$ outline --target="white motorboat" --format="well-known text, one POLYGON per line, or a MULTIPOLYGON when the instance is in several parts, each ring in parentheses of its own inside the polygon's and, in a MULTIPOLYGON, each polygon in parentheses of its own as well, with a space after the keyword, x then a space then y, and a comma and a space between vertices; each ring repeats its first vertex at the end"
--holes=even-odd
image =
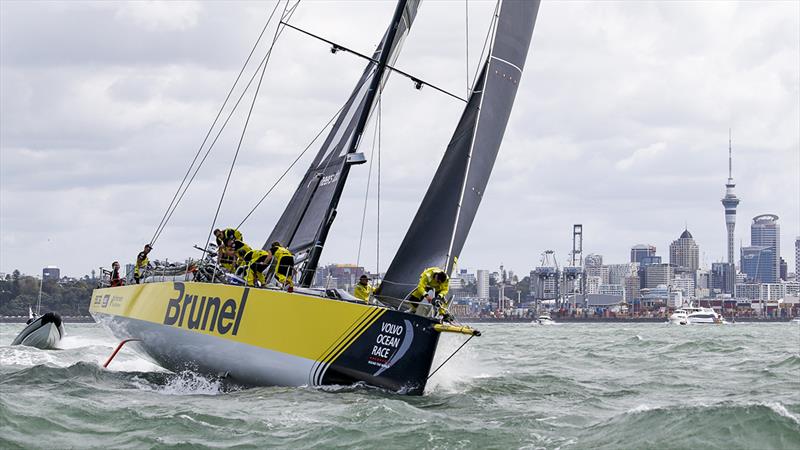
POLYGON ((672 315, 669 318, 669 323, 674 324, 686 325, 688 323, 687 319, 688 315, 687 311, 682 308, 674 311, 672 315))
POLYGON ((688 314, 686 319, 688 324, 727 324, 728 322, 719 314, 711 308, 701 307, 696 308, 685 308, 688 314))
POLYGON ((57 349, 64 334, 64 330, 61 317, 57 313, 49 312, 39 316, 32 314, 25 327, 14 340, 11 345, 24 345, 34 347, 41 349, 57 349))
POLYGON ((535 323, 539 324, 540 325, 552 325, 556 323, 548 314, 542 314, 536 319, 535 323))

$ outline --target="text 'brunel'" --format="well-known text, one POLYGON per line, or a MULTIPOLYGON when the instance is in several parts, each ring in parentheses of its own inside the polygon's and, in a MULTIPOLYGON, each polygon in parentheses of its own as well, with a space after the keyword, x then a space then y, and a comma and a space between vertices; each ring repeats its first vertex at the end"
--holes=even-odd
POLYGON ((243 290, 242 298, 238 302, 234 299, 228 299, 223 302, 220 297, 204 296, 187 292, 184 283, 174 282, 174 288, 177 292, 177 297, 169 299, 164 320, 164 325, 173 325, 179 327, 184 327, 194 330, 215 331, 221 334, 237 335, 249 292, 249 287, 243 290))

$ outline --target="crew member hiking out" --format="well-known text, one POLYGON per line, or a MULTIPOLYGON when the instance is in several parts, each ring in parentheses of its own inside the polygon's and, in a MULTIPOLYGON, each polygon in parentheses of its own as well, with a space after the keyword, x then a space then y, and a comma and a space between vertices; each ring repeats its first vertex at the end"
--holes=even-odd
POLYGON ((268 268, 272 257, 269 251, 261 250, 254 250, 248 253, 249 260, 245 275, 245 279, 248 286, 259 287, 266 285, 266 278, 264 273, 268 268))
POLYGON ((367 275, 363 274, 360 278, 354 289, 354 296, 365 303, 369 303, 369 299, 371 295, 374 291, 373 287, 369 285, 369 279, 367 275))
POLYGON ((134 268, 134 279, 136 284, 139 284, 142 276, 149 263, 148 255, 152 248, 151 244, 145 244, 143 251, 138 254, 134 268))
POLYGON ((216 228, 213 232, 216 238, 216 242, 218 247, 225 245, 229 240, 239 241, 243 242, 243 238, 242 234, 238 229, 232 228, 226 228, 221 230, 216 228))
POLYGON ((420 276, 420 280, 416 289, 410 294, 409 299, 412 312, 416 312, 417 308, 421 302, 425 301, 437 308, 437 312, 447 319, 449 316, 446 312, 446 308, 445 297, 449 290, 449 279, 446 273, 438 267, 431 267, 423 271, 420 276))
POLYGON ((276 279, 281 285, 286 287, 291 293, 293 290, 293 281, 294 259, 293 254, 286 248, 281 246, 280 242, 276 241, 271 244, 270 250, 273 256, 272 265, 274 268, 274 274, 276 279))

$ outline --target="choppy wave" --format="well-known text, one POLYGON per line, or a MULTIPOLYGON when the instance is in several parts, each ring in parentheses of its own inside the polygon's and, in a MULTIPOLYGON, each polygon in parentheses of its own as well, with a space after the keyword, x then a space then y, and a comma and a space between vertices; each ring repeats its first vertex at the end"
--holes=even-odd
MULTIPOLYGON (((424 397, 407 397, 360 384, 351 386, 242 388, 189 372, 175 374, 159 369, 125 348, 107 370, 101 367, 116 343, 94 325, 72 326, 61 351, 0 346, 0 448, 29 447, 31 430, 45 429, 49 432, 36 438, 38 447, 89 447, 234 446, 300 448, 334 447, 375 448, 543 448, 547 449, 632 448, 800 448, 800 358, 796 346, 796 327, 766 324, 731 327, 666 327, 661 324, 565 325, 558 327, 537 327, 490 324, 481 326, 485 336, 473 340, 431 379, 424 397)), ((451 354, 464 340, 450 335, 443 337, 434 366, 451 354)), ((0 343, 10 342, 9 331, 0 328, 0 343)))

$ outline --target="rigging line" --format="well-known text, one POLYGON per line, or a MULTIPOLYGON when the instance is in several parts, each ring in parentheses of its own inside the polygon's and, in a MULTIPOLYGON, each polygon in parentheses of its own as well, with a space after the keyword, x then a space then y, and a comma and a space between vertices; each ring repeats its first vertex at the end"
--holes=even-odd
MULTIPOLYGON (((204 253, 207 249, 221 208, 233 170, 245 136, 252 114, 263 80, 266 70, 267 64, 265 63, 260 75, 246 119, 230 167, 215 213, 213 221, 207 237, 207 241, 204 248, 204 253)), ((270 55, 279 36, 280 27, 276 27, 275 33, 269 51, 270 55)), ((284 7, 281 17, 284 18, 289 4, 289 0, 287 0, 284 7)))
POLYGON ((430 374, 428 375, 427 379, 429 379, 436 373, 457 353, 475 336, 471 335, 468 339, 461 344, 451 355, 430 374))
POLYGON ((496 3, 494 14, 491 21, 488 29, 480 56, 478 60, 478 64, 471 84, 474 85, 482 66, 483 57, 486 52, 487 46, 489 42, 489 37, 493 35, 493 31, 497 21, 499 12, 500 2, 499 0, 496 3))
POLYGON ((219 119, 233 92, 252 57, 265 32, 269 26, 280 2, 278 1, 273 9, 240 70, 240 71, 225 98, 194 157, 186 172, 169 205, 166 209, 159 224, 156 229, 156 231, 150 241, 150 244, 153 245, 156 237, 164 224, 169 212, 183 187, 195 163, 219 119))
POLYGON ((468 0, 465 0, 465 42, 466 64, 466 70, 467 98, 471 93, 470 75, 469 56, 469 9, 468 0))
POLYGON ((377 224, 376 235, 376 273, 380 278, 380 198, 381 176, 381 147, 382 125, 382 98, 379 98, 377 107, 378 109, 377 113, 378 133, 377 160, 377 216, 376 220, 377 224))
MULTIPOLYGON (((270 48, 261 61, 253 73, 244 89, 229 113, 226 119, 221 126, 212 142, 208 147, 204 155, 178 199, 173 208, 170 212, 164 224, 156 236, 154 242, 159 239, 160 235, 176 210, 178 205, 187 192, 217 141, 235 112, 238 106, 246 94, 258 73, 262 69, 262 65, 266 65, 272 52, 272 48, 270 48)), ((299 3, 299 1, 290 9, 289 18, 294 13, 295 9, 299 3)), ((279 29, 278 38, 282 33, 283 29, 279 29)))
POLYGON ((242 220, 237 227, 238 228, 242 226, 245 222, 255 211, 280 182, 311 147, 342 111, 346 105, 346 102, 331 118, 304 149, 286 169, 282 174, 242 220))
MULTIPOLYGON (((331 45, 333 52, 340 50, 345 51, 359 57, 378 64, 377 60, 364 54, 341 45, 322 37, 297 27, 291 25, 287 23, 281 22, 286 26, 290 28, 331 45)), ((390 70, 410 79, 410 80, 420 87, 424 85, 466 103, 468 101, 461 97, 429 82, 423 80, 393 66, 386 64, 385 67, 390 70)))
POLYGON ((373 163, 373 157, 375 153, 379 124, 376 118, 371 151, 368 172, 368 178, 367 178, 362 218, 361 227, 357 257, 356 266, 359 266, 362 247, 368 202, 371 178, 373 163))

